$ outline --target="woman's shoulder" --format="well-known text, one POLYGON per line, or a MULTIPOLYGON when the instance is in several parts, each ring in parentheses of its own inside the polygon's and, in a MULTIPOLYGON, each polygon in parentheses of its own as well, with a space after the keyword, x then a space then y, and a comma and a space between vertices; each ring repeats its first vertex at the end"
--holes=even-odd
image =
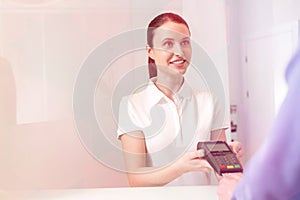
POLYGON ((142 88, 124 96, 121 98, 121 102, 125 103, 131 106, 137 107, 141 107, 142 106, 146 103, 147 103, 147 99, 149 98, 149 90, 146 86, 145 88, 142 88))
POLYGON ((149 82, 149 84, 142 87, 141 87, 130 94, 123 97, 123 98, 132 104, 136 104, 140 106, 142 105, 153 104, 163 97, 162 92, 158 90, 158 88, 151 82, 149 82))
POLYGON ((195 98, 198 105, 205 105, 210 107, 214 107, 216 103, 216 99, 212 92, 208 90, 193 90, 193 93, 195 98))
POLYGON ((193 93, 196 98, 201 98, 210 99, 214 99, 214 96, 212 92, 208 90, 193 90, 193 93))

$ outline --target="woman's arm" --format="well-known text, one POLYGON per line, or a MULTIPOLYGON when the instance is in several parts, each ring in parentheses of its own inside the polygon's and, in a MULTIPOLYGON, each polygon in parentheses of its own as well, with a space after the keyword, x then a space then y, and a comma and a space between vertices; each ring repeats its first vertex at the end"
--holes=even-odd
POLYGON ((162 186, 170 182, 185 173, 191 171, 210 171, 211 169, 209 165, 206 160, 200 159, 198 151, 188 152, 186 153, 180 158, 173 163, 167 166, 161 167, 155 167, 147 166, 146 161, 146 156, 147 152, 143 131, 136 131, 121 135, 120 138, 121 141, 126 165, 128 172, 128 178, 130 186, 162 186))

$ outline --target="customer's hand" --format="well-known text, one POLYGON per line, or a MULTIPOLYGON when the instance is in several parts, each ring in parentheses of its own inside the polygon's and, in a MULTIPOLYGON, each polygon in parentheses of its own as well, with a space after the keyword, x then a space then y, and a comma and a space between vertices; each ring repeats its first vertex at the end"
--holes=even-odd
POLYGON ((232 196, 234 190, 239 181, 242 177, 242 173, 233 173, 222 177, 220 181, 219 180, 219 185, 217 191, 217 195, 218 193, 219 200, 230 200, 232 196))

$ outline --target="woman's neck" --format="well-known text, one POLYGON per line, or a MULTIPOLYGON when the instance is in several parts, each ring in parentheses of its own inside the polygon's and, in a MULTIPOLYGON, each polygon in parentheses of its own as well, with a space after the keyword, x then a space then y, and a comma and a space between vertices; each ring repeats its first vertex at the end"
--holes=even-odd
POLYGON ((157 71, 157 75, 155 84, 158 88, 161 91, 170 99, 173 101, 174 101, 174 97, 175 95, 181 87, 184 81, 184 78, 182 74, 181 74, 177 71, 169 67, 157 65, 156 67, 157 71))
POLYGON ((161 83, 157 81, 154 83, 159 90, 165 94, 168 98, 174 102, 175 102, 174 99, 176 92, 178 92, 178 91, 181 87, 184 81, 184 79, 183 79, 181 80, 179 81, 181 82, 177 82, 176 85, 172 85, 172 88, 169 87, 164 84, 161 84, 161 83))

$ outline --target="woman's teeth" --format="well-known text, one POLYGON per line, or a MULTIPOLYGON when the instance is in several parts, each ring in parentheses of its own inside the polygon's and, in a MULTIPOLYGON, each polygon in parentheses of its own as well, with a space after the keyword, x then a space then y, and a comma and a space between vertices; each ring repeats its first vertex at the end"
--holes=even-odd
POLYGON ((177 61, 173 61, 170 63, 175 64, 182 64, 186 61, 184 60, 175 60, 177 61))

